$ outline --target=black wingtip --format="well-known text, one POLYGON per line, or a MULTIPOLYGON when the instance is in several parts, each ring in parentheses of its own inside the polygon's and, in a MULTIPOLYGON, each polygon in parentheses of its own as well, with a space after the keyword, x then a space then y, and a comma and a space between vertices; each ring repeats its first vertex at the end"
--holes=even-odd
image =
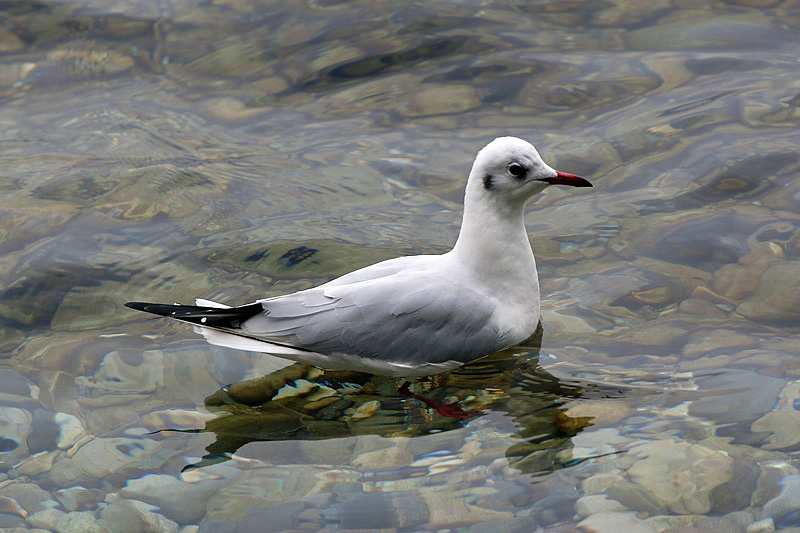
POLYGON ((149 304, 144 302, 126 302, 124 305, 129 308, 141 311, 146 311, 146 307, 151 304, 149 304))
POLYGON ((167 304, 140 302, 126 302, 125 306, 135 310, 141 311, 198 325, 210 327, 237 329, 243 321, 263 311, 263 306, 259 303, 253 303, 238 307, 226 308, 172 304, 167 304))
POLYGON ((123 305, 132 309, 167 317, 176 317, 180 314, 194 314, 193 312, 199 309, 206 309, 193 306, 185 306, 177 304, 165 304, 142 302, 127 302, 123 305))

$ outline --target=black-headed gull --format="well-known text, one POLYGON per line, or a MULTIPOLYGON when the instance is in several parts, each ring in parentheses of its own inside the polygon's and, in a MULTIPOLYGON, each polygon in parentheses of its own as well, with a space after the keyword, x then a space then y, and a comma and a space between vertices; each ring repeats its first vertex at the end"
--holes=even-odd
POLYGON ((198 298, 195 306, 129 302, 127 307, 191 323, 212 344, 266 353, 328 369, 361 371, 392 376, 424 376, 438 374, 521 342, 534 333, 540 319, 540 296, 536 265, 524 223, 524 205, 529 198, 553 184, 591 188, 591 184, 581 177, 557 171, 545 164, 531 143, 512 137, 500 137, 479 151, 467 180, 463 220, 454 249, 444 254, 400 257, 362 268, 319 286, 291 294, 263 299, 244 306, 231 307, 198 298))

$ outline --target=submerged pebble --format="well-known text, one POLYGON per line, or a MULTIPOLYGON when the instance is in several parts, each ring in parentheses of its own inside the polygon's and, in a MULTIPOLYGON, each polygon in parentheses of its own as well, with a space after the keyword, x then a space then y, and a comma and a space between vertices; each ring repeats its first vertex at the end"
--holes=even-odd
POLYGON ((659 502, 665 509, 677 514, 706 514, 712 509, 711 493, 716 487, 728 481, 733 474, 733 461, 727 454, 698 445, 674 441, 662 441, 637 446, 629 451, 637 459, 628 471, 631 480, 659 502))
POLYGON ((587 532, 622 531, 633 533, 656 533, 657 530, 645 521, 640 519, 632 512, 604 511, 592 515, 584 519, 577 524, 578 530, 587 532))

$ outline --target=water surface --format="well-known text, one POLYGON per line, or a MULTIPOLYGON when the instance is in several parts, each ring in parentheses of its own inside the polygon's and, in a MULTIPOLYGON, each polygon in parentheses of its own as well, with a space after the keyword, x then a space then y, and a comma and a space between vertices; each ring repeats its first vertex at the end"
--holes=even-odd
POLYGON ((645 2, 183 2, 136 3, 91 1, 5 3, 0 25, 0 527, 62 531, 261 531, 355 529, 401 531, 665 531, 671 529, 734 531, 800 528, 800 185, 800 117, 800 6, 795 1, 645 2), (532 140, 551 166, 590 178, 595 189, 551 188, 533 202, 526 219, 541 273, 544 331, 515 348, 413 387, 415 394, 477 412, 465 419, 449 418, 397 393, 397 381, 361 374, 322 371, 261 355, 209 346, 186 327, 124 309, 129 300, 190 302, 196 295, 235 304, 309 287, 383 258, 447 251, 457 237, 465 178, 477 150, 500 134, 532 140))

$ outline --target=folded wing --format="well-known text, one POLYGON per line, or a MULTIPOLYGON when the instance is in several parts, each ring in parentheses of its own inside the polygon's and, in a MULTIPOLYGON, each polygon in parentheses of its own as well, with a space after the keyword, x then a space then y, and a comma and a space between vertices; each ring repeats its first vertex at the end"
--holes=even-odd
POLYGON ((265 312, 253 316, 241 324, 241 331, 247 336, 293 346, 328 355, 345 354, 412 366, 424 363, 438 363, 448 361, 466 362, 504 347, 498 345, 498 333, 491 323, 494 305, 475 293, 445 279, 414 276, 407 279, 401 274, 345 285, 325 286, 260 302, 265 312))

